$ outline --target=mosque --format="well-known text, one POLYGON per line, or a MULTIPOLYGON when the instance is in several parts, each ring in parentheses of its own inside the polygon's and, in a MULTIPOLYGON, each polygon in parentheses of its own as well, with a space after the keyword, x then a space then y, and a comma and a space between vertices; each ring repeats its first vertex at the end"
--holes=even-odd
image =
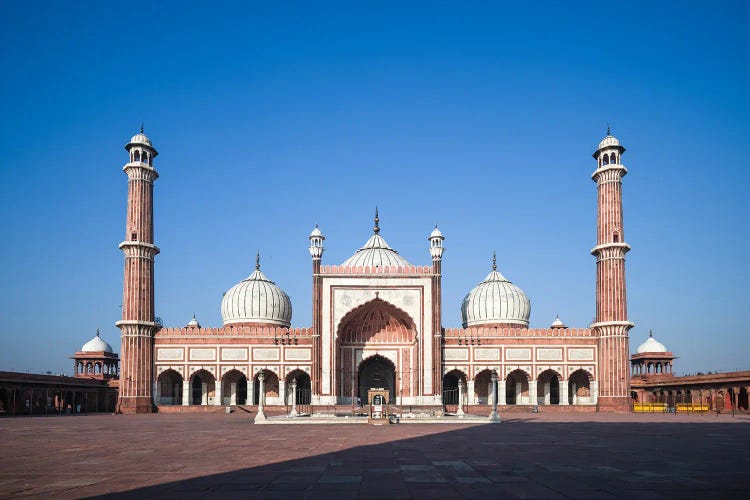
POLYGON ((363 235, 364 244, 341 264, 323 264, 325 235, 317 225, 309 235, 312 284, 312 325, 308 328, 291 328, 292 306, 289 296, 262 271, 259 257, 249 275, 227 291, 221 300, 222 327, 202 327, 195 317, 184 327, 163 327, 154 315, 154 260, 159 251, 153 239, 153 186, 159 175, 155 167, 156 148, 142 130, 127 143, 128 160, 123 169, 129 179, 125 239, 119 246, 125 257, 122 319, 117 322, 122 338, 118 410, 124 413, 147 413, 169 406, 258 404, 260 397, 268 405, 289 404, 291 390, 297 402, 328 406, 360 404, 370 388, 385 388, 392 403, 443 410, 448 404, 487 405, 495 387, 500 405, 575 405, 579 411, 630 411, 630 368, 628 332, 633 326, 626 313, 625 254, 631 249, 624 239, 621 182, 627 171, 620 161, 625 149, 609 132, 595 149, 592 179, 597 187, 597 241, 591 252, 596 262, 596 314, 594 323, 580 328, 566 327, 558 317, 549 328, 529 328, 530 300, 522 290, 502 275, 493 259, 486 275, 461 303, 462 328, 446 328, 442 322, 441 268, 444 236, 437 227, 425 233, 430 260, 427 264, 412 264, 387 243, 381 231, 377 211, 371 235, 363 235))

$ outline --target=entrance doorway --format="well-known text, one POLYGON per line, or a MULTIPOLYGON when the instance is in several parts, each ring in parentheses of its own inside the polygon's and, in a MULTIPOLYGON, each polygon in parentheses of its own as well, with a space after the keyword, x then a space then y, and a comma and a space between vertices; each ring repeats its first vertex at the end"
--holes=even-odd
POLYGON ((375 388, 382 388, 388 390, 390 395, 390 402, 395 401, 395 367, 391 361, 379 355, 376 355, 363 361, 360 365, 358 373, 358 395, 363 405, 367 400, 369 390, 375 388))

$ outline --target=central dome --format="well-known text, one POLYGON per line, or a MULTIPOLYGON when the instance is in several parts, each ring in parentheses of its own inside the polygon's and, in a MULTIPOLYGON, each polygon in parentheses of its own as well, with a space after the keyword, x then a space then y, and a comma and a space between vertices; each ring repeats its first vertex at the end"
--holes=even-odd
POLYGON ((529 324, 530 308, 530 301, 523 291, 508 280, 496 270, 496 260, 493 255, 493 269, 488 276, 465 297, 461 309, 464 328, 474 326, 507 326, 519 328, 527 328, 529 324))
POLYGON ((359 250, 341 265, 350 267, 365 266, 375 267, 384 266, 400 266, 404 267, 412 265, 396 252, 398 251, 391 248, 380 234, 379 221, 377 208, 376 207, 375 220, 374 233, 359 250))
POLYGON ((268 324, 290 327, 292 314, 291 302, 287 294, 271 281, 260 271, 259 256, 256 256, 256 269, 252 274, 225 293, 222 300, 221 311, 224 325, 245 323, 268 324))

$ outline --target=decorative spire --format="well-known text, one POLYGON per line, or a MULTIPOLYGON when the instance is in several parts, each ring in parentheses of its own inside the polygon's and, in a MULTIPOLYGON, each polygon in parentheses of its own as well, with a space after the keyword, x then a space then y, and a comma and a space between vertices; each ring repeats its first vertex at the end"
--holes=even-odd
POLYGON ((140 134, 144 134, 144 126, 142 121, 140 128, 140 134))
POLYGON ((375 208, 374 228, 374 233, 377 234, 378 234, 380 230, 379 225, 379 220, 377 204, 375 208))
POLYGON ((492 265, 493 271, 495 271, 497 270, 496 257, 496 253, 493 249, 493 254, 492 265))
POLYGON ((610 125, 611 124, 607 123, 607 136, 610 136, 611 134, 611 130, 610 125))
POLYGON ((96 331, 96 336, 99 337, 100 337, 100 331, 98 327, 96 331))
POLYGON ((652 331, 650 328, 649 333, 649 337, 652 338, 653 336, 652 331))
POLYGON ((256 262, 255 269, 258 270, 260 269, 260 260, 259 251, 257 251, 256 254, 256 262))

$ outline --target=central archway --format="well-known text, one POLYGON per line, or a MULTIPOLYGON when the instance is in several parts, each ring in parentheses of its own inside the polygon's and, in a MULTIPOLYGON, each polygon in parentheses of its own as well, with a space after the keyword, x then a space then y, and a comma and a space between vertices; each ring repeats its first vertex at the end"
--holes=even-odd
POLYGON ((379 355, 375 355, 365 360, 360 364, 358 372, 358 395, 362 404, 366 404, 368 390, 374 388, 381 388, 389 390, 390 403, 395 400, 395 388, 396 372, 395 367, 391 361, 379 355))
POLYGON ((336 394, 343 401, 357 399, 361 402, 365 402, 368 387, 383 387, 390 390, 392 402, 396 398, 413 397, 419 385, 418 337, 415 322, 405 311, 382 299, 377 297, 353 309, 343 317, 337 329, 336 369, 334 383, 336 394), (378 366, 366 364, 360 360, 377 359, 369 357, 379 352, 376 357, 382 361, 378 366), (374 382, 369 378, 377 373, 381 378, 374 382))

